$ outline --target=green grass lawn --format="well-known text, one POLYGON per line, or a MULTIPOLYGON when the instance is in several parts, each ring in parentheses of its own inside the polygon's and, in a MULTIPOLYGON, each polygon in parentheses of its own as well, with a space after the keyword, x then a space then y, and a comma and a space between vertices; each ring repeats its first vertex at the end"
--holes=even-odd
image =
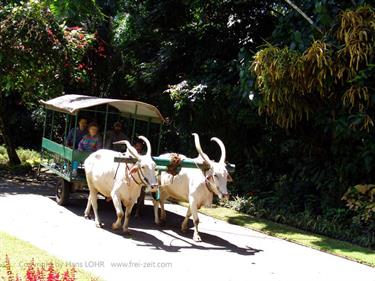
POLYGON ((342 241, 316 234, 307 232, 296 228, 281 224, 262 219, 254 218, 248 215, 223 207, 216 207, 214 208, 204 208, 200 210, 200 212, 218 219, 226 221, 229 223, 238 225, 289 241, 312 248, 349 259, 355 261, 375 267, 375 251, 342 241))
MULTIPOLYGON (((14 274, 24 278, 27 269, 27 265, 34 258, 35 265, 44 265, 53 262, 57 271, 61 273, 65 271, 70 269, 69 265, 68 263, 50 255, 49 253, 36 247, 29 243, 12 236, 4 232, 0 232, 0 280, 5 280, 6 274, 5 262, 6 254, 8 255, 11 263, 12 270, 14 274)), ((76 276, 76 280, 101 280, 89 273, 82 270, 78 269, 76 276)))

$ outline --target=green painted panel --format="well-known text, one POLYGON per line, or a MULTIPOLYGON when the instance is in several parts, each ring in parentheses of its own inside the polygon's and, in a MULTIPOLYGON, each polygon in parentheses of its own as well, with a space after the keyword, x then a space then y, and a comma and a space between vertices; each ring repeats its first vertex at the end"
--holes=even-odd
POLYGON ((53 153, 57 154, 65 159, 72 161, 73 155, 73 150, 70 148, 57 143, 46 138, 43 138, 42 141, 42 148, 43 148, 53 153))
POLYGON ((53 153, 57 154, 63 158, 69 160, 70 162, 75 161, 82 163, 92 152, 86 152, 74 150, 70 148, 57 143, 46 138, 43 138, 42 143, 42 148, 43 148, 53 153))

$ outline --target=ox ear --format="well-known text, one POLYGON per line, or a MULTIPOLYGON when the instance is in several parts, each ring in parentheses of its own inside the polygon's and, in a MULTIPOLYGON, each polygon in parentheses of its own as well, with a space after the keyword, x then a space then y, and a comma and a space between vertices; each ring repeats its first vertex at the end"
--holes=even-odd
POLYGON ((227 175, 227 181, 229 182, 233 182, 233 179, 229 173, 227 175))
POLYGON ((139 169, 137 165, 135 165, 130 169, 129 173, 132 174, 138 172, 138 168, 139 169))

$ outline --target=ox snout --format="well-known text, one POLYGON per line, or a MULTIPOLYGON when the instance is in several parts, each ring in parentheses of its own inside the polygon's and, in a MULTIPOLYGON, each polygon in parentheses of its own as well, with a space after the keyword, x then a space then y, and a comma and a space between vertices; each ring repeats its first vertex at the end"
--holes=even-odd
POLYGON ((229 194, 227 193, 221 193, 221 191, 218 195, 219 199, 222 200, 226 201, 229 200, 229 194))
POLYGON ((150 185, 151 191, 152 192, 156 192, 159 186, 159 184, 152 184, 150 185))

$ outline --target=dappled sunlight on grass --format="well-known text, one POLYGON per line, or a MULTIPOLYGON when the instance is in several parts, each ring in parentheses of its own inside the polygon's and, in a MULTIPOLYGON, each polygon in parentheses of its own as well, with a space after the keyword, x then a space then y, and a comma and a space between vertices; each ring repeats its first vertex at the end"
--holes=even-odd
POLYGON ((336 255, 375 267, 375 251, 346 242, 301 230, 296 228, 285 225, 262 219, 252 217, 224 207, 217 207, 215 208, 204 208, 200 210, 200 212, 218 219, 226 221, 229 223, 238 225, 262 232, 269 235, 322 251, 336 255))
MULTIPOLYGON (((38 165, 40 162, 40 153, 37 151, 20 147, 17 149, 17 153, 23 165, 34 166, 38 165)), ((4 145, 0 145, 0 164, 6 166, 6 165, 8 161, 8 157, 5 146, 4 145)))

